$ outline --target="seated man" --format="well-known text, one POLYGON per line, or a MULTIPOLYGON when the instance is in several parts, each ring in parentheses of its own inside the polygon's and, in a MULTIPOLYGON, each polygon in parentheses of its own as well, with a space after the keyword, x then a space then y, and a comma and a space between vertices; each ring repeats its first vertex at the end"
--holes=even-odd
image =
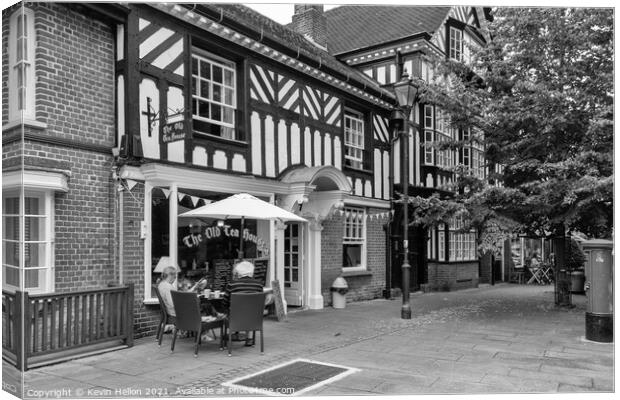
MULTIPOLYGON (((253 278, 254 266, 250 261, 243 261, 236 264, 233 269, 233 279, 227 283, 225 293, 222 302, 226 314, 228 314, 230 303, 230 297, 232 293, 258 293, 263 292, 263 286, 261 282, 253 278)), ((254 338, 250 339, 246 332, 246 346, 250 346, 254 344, 254 338)), ((238 336, 238 332, 234 334, 238 336)))

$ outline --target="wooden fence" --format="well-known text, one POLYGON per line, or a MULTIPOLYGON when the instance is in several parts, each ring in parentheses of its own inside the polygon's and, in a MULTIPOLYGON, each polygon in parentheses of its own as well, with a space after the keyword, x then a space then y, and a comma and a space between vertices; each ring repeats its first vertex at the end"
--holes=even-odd
POLYGON ((3 358, 21 370, 26 370, 29 366, 56 361, 65 358, 121 345, 133 346, 133 283, 127 286, 74 292, 31 295, 27 292, 2 292, 3 320, 3 358))

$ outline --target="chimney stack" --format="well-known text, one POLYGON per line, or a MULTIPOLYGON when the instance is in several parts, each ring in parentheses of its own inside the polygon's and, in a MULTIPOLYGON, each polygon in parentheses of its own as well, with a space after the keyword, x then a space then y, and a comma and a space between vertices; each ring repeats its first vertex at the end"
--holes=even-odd
POLYGON ((318 47, 324 50, 327 50, 327 20, 324 14, 324 10, 323 5, 307 4, 296 4, 294 7, 294 14, 292 18, 292 26, 295 31, 303 35, 318 47))

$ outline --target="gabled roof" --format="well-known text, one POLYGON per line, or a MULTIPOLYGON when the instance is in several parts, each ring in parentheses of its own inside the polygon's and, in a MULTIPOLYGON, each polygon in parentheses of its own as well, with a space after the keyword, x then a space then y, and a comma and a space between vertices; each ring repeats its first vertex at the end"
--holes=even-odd
POLYGON ((390 6, 376 6, 365 5, 361 6, 341 6, 325 12, 327 18, 328 48, 331 54, 337 55, 374 46, 383 43, 404 38, 420 33, 426 32, 431 34, 439 28, 449 14, 451 7, 390 6))

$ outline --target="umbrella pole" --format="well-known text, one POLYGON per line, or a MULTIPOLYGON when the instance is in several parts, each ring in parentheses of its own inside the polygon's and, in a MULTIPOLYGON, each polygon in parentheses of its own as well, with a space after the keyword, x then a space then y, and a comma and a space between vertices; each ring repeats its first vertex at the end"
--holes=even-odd
POLYGON ((244 258, 243 243, 244 220, 244 219, 243 215, 241 218, 240 225, 240 229, 239 248, 239 259, 241 260, 244 258))

